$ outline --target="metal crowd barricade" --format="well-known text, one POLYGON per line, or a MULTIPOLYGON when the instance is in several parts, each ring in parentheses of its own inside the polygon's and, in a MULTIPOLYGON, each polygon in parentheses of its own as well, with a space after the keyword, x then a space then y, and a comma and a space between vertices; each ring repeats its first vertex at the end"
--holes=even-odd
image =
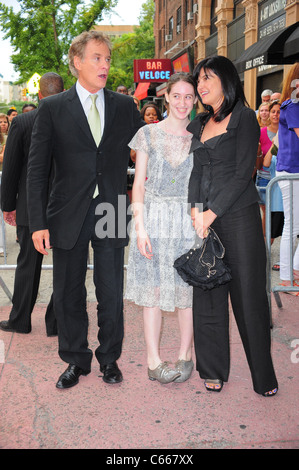
MULTIPOLYGON (((3 240, 4 260, 4 264, 0 264, 0 271, 16 270, 17 264, 10 264, 12 265, 7 264, 7 248, 6 241, 5 224, 2 211, 0 209, 0 230, 2 234, 3 240)), ((0 286, 8 297, 11 302, 12 299, 12 295, 4 281, 1 275, 0 277, 0 286)), ((42 270, 53 270, 53 265, 42 264, 42 270)), ((128 168, 126 174, 131 175, 135 174, 135 168, 128 168)), ((93 270, 93 264, 90 264, 90 260, 88 259, 87 270, 93 270)), ((1 187, 1 181, 2 173, 0 170, 0 189, 1 187)), ((126 266, 123 267, 126 269, 126 266)))
MULTIPOLYGON (((266 214, 266 236, 267 258, 267 290, 271 319, 271 326, 272 324, 272 313, 271 292, 273 292, 276 303, 279 308, 283 307, 280 297, 279 292, 298 292, 299 288, 293 285, 293 255, 294 249, 292 233, 293 233, 293 180, 299 181, 299 173, 296 173, 287 175, 278 176, 270 180, 266 188, 266 202, 265 206, 266 214), (272 266, 271 259, 271 192, 274 185, 282 180, 286 180, 290 181, 289 187, 290 205, 290 250, 289 254, 290 258, 291 282, 291 286, 284 286, 280 285, 272 286, 271 273, 272 272, 271 267, 272 266)), ((296 203, 299 203, 297 200, 296 203)))

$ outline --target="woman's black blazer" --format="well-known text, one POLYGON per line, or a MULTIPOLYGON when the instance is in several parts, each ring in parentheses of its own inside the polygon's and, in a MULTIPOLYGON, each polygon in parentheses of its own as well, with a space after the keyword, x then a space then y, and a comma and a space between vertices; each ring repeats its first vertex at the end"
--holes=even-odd
POLYGON ((210 209, 219 217, 228 212, 233 212, 258 201, 259 197, 252 178, 257 153, 260 131, 255 112, 251 109, 245 106, 239 101, 235 106, 225 133, 210 139, 204 142, 200 142, 200 133, 206 114, 200 114, 189 124, 188 129, 193 135, 190 151, 194 153, 194 165, 189 184, 189 202, 193 208, 197 204, 203 204, 202 210, 210 209))

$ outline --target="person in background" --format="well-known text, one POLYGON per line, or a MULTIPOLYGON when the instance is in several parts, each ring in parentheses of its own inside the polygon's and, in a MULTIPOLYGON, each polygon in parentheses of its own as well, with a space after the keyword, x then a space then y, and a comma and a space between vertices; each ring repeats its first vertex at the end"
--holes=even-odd
MULTIPOLYGON (((265 89, 261 94, 261 105, 262 103, 266 103, 270 104, 271 96, 273 93, 273 91, 269 89, 265 89)), ((255 110, 256 114, 258 113, 258 110, 255 110)))
POLYGON ((133 95, 134 96, 132 96, 138 110, 139 112, 140 110, 140 101, 137 97, 133 95))
POLYGON ((0 113, 0 129, 3 135, 4 134, 6 137, 8 134, 8 133, 10 122, 7 115, 3 113, 0 113))
MULTIPOLYGON (((281 108, 279 126, 279 146, 277 154, 276 172, 276 176, 287 176, 295 173, 299 173, 299 63, 295 63, 291 68, 284 82, 281 99, 281 108)), ((295 250, 296 237, 299 235, 299 180, 293 180, 293 229, 292 234, 290 229, 291 209, 291 205, 289 187, 291 183, 287 180, 281 180, 279 184, 282 194, 285 220, 281 239, 280 250, 280 278, 284 286, 291 286, 291 277, 293 277, 295 286, 299 286, 299 244, 295 250), (294 250, 293 259, 293 272, 291 272, 290 254, 291 242, 294 250)), ((299 292, 289 292, 294 295, 299 296, 299 292)))
POLYGON ((273 91, 269 89, 265 89, 261 94, 261 101, 264 102, 269 102, 270 104, 271 97, 273 93, 273 91))
POLYGON ((150 380, 156 380, 164 384, 174 381, 183 382, 189 378, 193 369, 192 352, 193 329, 192 324, 192 288, 183 281, 173 267, 175 259, 191 248, 194 243, 195 234, 187 212, 187 195, 188 183, 193 163, 193 156, 189 153, 191 134, 186 131, 190 113, 196 101, 194 82, 190 74, 178 73, 171 76, 167 84, 166 98, 169 104, 169 117, 154 126, 148 124, 139 130, 129 146, 137 151, 135 182, 133 186, 133 203, 134 223, 131 236, 127 273, 127 284, 125 297, 143 307, 144 331, 147 350, 148 376, 150 380), (172 369, 168 362, 161 359, 159 348, 162 319, 162 311, 174 312, 177 307, 181 340, 177 363, 172 369))
MULTIPOLYGON (((256 164, 257 169, 256 180, 256 186, 260 196, 260 206, 262 213, 262 222, 264 237, 265 235, 265 209, 266 187, 271 179, 271 175, 269 167, 264 167, 263 163, 265 156, 271 147, 272 146, 272 142, 278 130, 280 111, 280 104, 274 101, 269 106, 269 125, 261 129, 258 152, 256 164)), ((273 239, 281 235, 283 223, 283 213, 279 212, 279 214, 273 215, 273 226, 272 237, 273 239)))
MULTIPOLYGON (((147 102, 142 108, 140 112, 142 118, 146 124, 151 124, 156 123, 163 120, 163 118, 159 109, 158 106, 151 102, 147 102)), ((134 149, 131 149, 130 154, 130 158, 133 163, 135 163, 136 159, 136 153, 134 149)))
MULTIPOLYGON (((5 146, 7 138, 9 126, 9 120, 7 115, 3 113, 0 113, 0 172, 2 171, 5 146)), ((1 210, 0 215, 0 257, 4 257, 4 253, 5 227, 3 221, 3 215, 1 210)), ((1 183, 1 177, 0 179, 0 185, 1 183)))
POLYGON ((8 136, 4 134, 0 128, 0 171, 2 171, 3 162, 5 146, 7 137, 8 136))
POLYGON ((257 119, 260 127, 262 128, 268 125, 269 125, 269 103, 262 103, 259 107, 257 114, 257 119))
MULTIPOLYGON (((9 319, 0 322, 0 329, 4 331, 29 334, 32 329, 32 312, 36 302, 40 281, 43 256, 34 247, 29 227, 27 207, 27 185, 26 181, 28 157, 30 147, 32 130, 37 113, 37 109, 31 112, 18 115, 12 121, 6 147, 2 178, 1 193, 1 208, 3 212, 5 222, 17 228, 17 234, 20 250, 17 260, 14 282, 14 288, 12 300, 12 308, 9 315, 9 319)), ((61 76, 53 72, 49 72, 40 77, 40 87, 39 96, 40 100, 64 91, 64 84, 61 76)), ((46 312, 45 319, 47 337, 57 335, 57 325, 53 308, 53 300, 51 296, 46 312)))
MULTIPOLYGON (((274 239, 281 236, 282 234, 284 223, 284 218, 283 205, 282 194, 278 183, 276 183, 271 190, 271 197, 270 201, 271 213, 271 227, 270 231, 271 235, 271 244, 273 243, 274 239)), ((263 161, 263 168, 269 171, 270 175, 270 180, 276 176, 276 166, 278 146, 278 131, 273 140, 272 144, 270 148, 266 154, 263 161)), ((279 262, 277 262, 272 266, 272 270, 279 271, 280 267, 279 262)))
POLYGON ((119 85, 116 90, 117 93, 119 93, 127 95, 129 94, 128 91, 127 87, 123 85, 119 85))
POLYGON ((14 108, 12 108, 8 110, 7 115, 10 122, 14 119, 13 118, 17 116, 18 114, 17 110, 14 108))
POLYGON ((148 124, 156 123, 163 120, 161 113, 158 107, 158 106, 151 102, 147 102, 142 108, 140 112, 141 114, 142 119, 148 124))
POLYGON ((255 112, 247 106, 242 85, 237 70, 228 58, 221 56, 214 56, 203 60, 196 66, 193 75, 197 83, 197 92, 205 111, 194 118, 187 128, 193 135, 190 151, 194 153, 194 165, 189 182, 189 202, 191 206, 191 215, 197 235, 201 238, 206 238, 210 225, 215 230, 225 248, 224 261, 231 270, 232 280, 228 283, 207 291, 197 287, 193 288, 194 341, 196 355, 197 369, 208 391, 220 392, 229 375, 230 363, 229 338, 229 295, 251 373, 254 391, 266 397, 275 396, 278 387, 271 356, 270 316, 266 285, 266 249, 263 234, 257 193, 252 177, 258 146, 260 131, 255 112))
POLYGON ((23 105, 22 110, 22 112, 23 114, 31 111, 37 108, 35 104, 28 104, 30 103, 23 105))
POLYGON ((281 99, 281 93, 277 92, 275 92, 271 95, 270 102, 272 102, 274 101, 279 102, 281 99))

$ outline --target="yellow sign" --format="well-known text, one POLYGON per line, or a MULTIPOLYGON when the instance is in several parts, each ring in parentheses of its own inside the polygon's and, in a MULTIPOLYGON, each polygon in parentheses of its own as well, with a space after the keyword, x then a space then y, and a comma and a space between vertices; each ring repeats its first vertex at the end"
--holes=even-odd
POLYGON ((38 73, 34 73, 27 83, 27 87, 29 94, 37 94, 39 90, 39 81, 41 77, 38 73))

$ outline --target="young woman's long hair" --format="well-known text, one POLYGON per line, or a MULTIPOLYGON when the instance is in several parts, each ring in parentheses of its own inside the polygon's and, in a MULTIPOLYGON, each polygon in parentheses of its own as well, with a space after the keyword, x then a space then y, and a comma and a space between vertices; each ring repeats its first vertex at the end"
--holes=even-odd
POLYGON ((221 106, 215 117, 213 107, 203 104, 197 90, 197 95, 204 108, 208 111, 209 115, 213 115, 216 122, 220 122, 231 113, 234 107, 239 100, 245 105, 248 105, 238 73, 233 63, 227 58, 223 56, 213 56, 204 59, 198 63, 193 72, 193 77, 197 84, 198 77, 202 69, 206 72, 210 70, 216 75, 217 75, 221 82, 224 98, 221 106))

